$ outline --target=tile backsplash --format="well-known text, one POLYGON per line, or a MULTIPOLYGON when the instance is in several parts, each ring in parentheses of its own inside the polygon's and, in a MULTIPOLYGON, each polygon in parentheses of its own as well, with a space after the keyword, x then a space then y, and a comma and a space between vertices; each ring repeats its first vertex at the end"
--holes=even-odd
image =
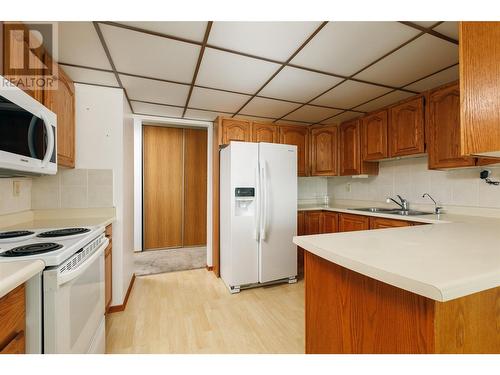
MULTIPOLYGON (((380 162, 379 175, 367 178, 335 177, 328 178, 328 195, 336 199, 347 199, 385 202, 385 197, 399 194, 413 203, 420 204, 428 204, 432 202, 427 198, 422 198, 423 193, 428 192, 442 205, 500 208, 500 186, 489 185, 479 179, 479 172, 482 168, 461 169, 446 171, 427 170, 427 157, 406 159, 380 162)), ((492 179, 500 179, 500 167, 483 167, 492 170, 492 179)))
POLYGON ((29 178, 0 178, 0 215, 8 214, 30 210, 31 208, 32 180, 29 178), (19 188, 18 193, 14 194, 14 183, 17 183, 19 188))
POLYGON ((71 208, 88 208, 109 207, 113 207, 113 171, 110 169, 59 169, 59 172, 53 176, 44 176, 33 179, 32 194, 32 209, 38 209, 71 208))
POLYGON ((321 200, 328 194, 327 181, 328 181, 326 177, 298 177, 298 200, 321 200))

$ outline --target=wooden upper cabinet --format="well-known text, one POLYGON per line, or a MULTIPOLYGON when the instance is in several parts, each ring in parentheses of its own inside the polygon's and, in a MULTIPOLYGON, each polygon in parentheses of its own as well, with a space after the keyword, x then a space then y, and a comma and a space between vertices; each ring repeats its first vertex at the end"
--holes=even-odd
POLYGON ((425 152, 424 119, 424 100, 423 96, 418 96, 402 103, 396 105, 390 108, 389 123, 389 156, 392 157, 421 154, 425 152))
POLYGON ((367 161, 373 161, 383 159, 388 157, 388 146, 387 142, 388 132, 388 114, 387 110, 382 110, 368 115, 361 119, 361 146, 362 160, 367 161))
MULTIPOLYGON (((74 168, 75 164, 75 89, 73 81, 66 75, 63 69, 59 67, 56 75, 52 77, 57 89, 49 89, 45 90, 43 104, 57 115, 57 143, 58 165, 67 167, 74 168)), ((46 58, 47 63, 51 63, 50 57, 46 58)))
POLYGON ((259 142, 276 143, 279 141, 278 136, 278 126, 270 123, 264 123, 252 122, 252 142, 259 142))
POLYGON ((338 232, 338 215, 336 212, 324 211, 323 214, 323 233, 334 233, 338 232))
POLYGON ((460 91, 458 82, 430 91, 427 106, 427 123, 428 139, 429 169, 434 169, 475 166, 475 159, 471 157, 464 157, 461 155, 460 140, 460 91))
POLYGON ((321 211, 307 211, 305 215, 305 222, 306 234, 309 235, 319 234, 323 233, 323 212, 321 211))
POLYGON ((370 224, 369 217, 367 216, 350 214, 340 213, 338 220, 338 226, 339 232, 343 232, 356 231, 366 230, 370 229, 370 224))
POLYGON ((339 170, 341 176, 357 175, 364 174, 374 175, 378 174, 378 163, 374 162, 362 162, 361 158, 360 143, 360 121, 357 119, 342 123, 339 128, 339 150, 340 156, 339 161, 340 165, 339 170))
POLYGON ((309 129, 303 126, 285 125, 279 125, 279 140, 281 144, 296 145, 297 147, 297 168, 298 176, 309 176, 309 129))
POLYGON ((322 126, 324 127, 312 128, 311 131, 311 176, 334 176, 338 175, 338 126, 322 126))
POLYGON ((251 122, 246 120, 230 119, 222 119, 221 139, 220 144, 225 145, 230 144, 230 141, 236 141, 251 142, 251 122))
POLYGON ((459 30, 460 34, 459 53, 460 80, 461 90, 461 155, 480 155, 500 157, 500 89, 500 33, 500 22, 460 22, 459 30))

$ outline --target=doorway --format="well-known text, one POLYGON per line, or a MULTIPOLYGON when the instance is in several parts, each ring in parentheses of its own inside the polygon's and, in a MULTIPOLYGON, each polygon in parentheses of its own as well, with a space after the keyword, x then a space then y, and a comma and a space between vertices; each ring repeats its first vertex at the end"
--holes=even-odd
POLYGON ((197 128, 167 127, 162 125, 142 125, 143 153, 143 250, 158 250, 206 246, 207 238, 207 128, 197 128))

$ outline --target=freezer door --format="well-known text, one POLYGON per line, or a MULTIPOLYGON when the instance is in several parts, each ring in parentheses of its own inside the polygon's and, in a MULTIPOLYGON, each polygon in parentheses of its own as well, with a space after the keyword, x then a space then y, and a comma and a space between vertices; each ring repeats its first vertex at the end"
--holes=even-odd
POLYGON ((263 143, 259 143, 259 154, 261 197, 260 201, 261 215, 259 250, 259 283, 267 282, 297 275, 297 250, 291 239, 296 235, 297 221, 297 146, 263 143))

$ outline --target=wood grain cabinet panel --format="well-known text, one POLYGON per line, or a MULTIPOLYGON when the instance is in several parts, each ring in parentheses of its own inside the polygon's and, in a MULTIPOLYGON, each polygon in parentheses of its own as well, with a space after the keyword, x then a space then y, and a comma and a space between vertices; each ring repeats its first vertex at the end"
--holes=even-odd
MULTIPOLYGON (((73 81, 66 75, 63 69, 59 67, 56 76, 52 77, 57 88, 52 90, 45 90, 43 104, 57 115, 57 144, 58 164, 65 167, 74 168, 75 164, 75 89, 73 81)), ((48 64, 52 63, 49 56, 46 60, 48 64)))
MULTIPOLYGON (((299 211, 297 217, 297 235, 305 235, 307 234, 306 229, 306 223, 305 218, 306 212, 304 211, 299 211)), ((297 247, 297 272, 299 277, 302 277, 304 273, 304 249, 298 246, 297 247)))
POLYGON ((298 176, 309 176, 309 131, 307 127, 302 126, 284 125, 279 125, 279 140, 281 144, 293 145, 297 146, 297 168, 298 176))
POLYGON ((368 216, 340 213, 338 220, 338 224, 339 232, 359 231, 364 230, 370 230, 370 224, 368 216))
POLYGON ((311 176, 334 176, 338 175, 338 126, 322 126, 322 127, 311 128, 311 176))
POLYGON ((261 142, 274 143, 278 143, 279 139, 278 134, 278 126, 271 123, 266 123, 252 122, 252 142, 261 142))
POLYGON ((323 232, 321 233, 335 233, 339 231, 338 228, 338 215, 336 212, 324 211, 323 212, 323 232))
POLYGON ((306 234, 309 235, 319 234, 323 233, 323 212, 321 211, 307 211, 305 215, 305 222, 306 234))
POLYGON ((404 227, 412 225, 411 223, 403 220, 390 219, 378 217, 370 217, 370 229, 382 229, 387 228, 404 227))
POLYGON ((226 145, 230 143, 230 141, 236 141, 251 142, 251 131, 252 129, 250 121, 234 119, 222 119, 221 140, 221 145, 226 145))
POLYGON ((424 117, 424 100, 423 96, 419 96, 396 105, 390 108, 389 121, 389 156, 393 157, 415 155, 421 154, 425 152, 424 117))
POLYGON ((364 162, 361 160, 360 137, 360 120, 356 119, 341 124, 339 130, 339 150, 340 156, 339 161, 340 165, 339 170, 339 174, 342 176, 358 175, 363 174, 374 175, 378 174, 378 162, 364 162))
POLYGON ((460 138, 460 90, 458 82, 437 89, 431 90, 428 97, 427 110, 428 154, 429 169, 440 169, 473 166, 475 165, 475 159, 471 157, 464 157, 461 155, 460 138))
POLYGON ((362 161, 373 161, 383 159, 388 157, 388 146, 387 142, 388 132, 388 114, 387 110, 383 110, 368 115, 361 119, 361 143, 362 161))
POLYGON ((459 58, 461 94, 461 123, 460 127, 461 141, 461 155, 483 155, 500 157, 500 90, 497 89, 500 85, 500 22, 460 22, 459 29, 460 29, 459 58))
POLYGON ((25 285, 22 284, 4 296, 0 298, 0 353, 6 354, 25 353, 24 334, 26 327, 25 285))

